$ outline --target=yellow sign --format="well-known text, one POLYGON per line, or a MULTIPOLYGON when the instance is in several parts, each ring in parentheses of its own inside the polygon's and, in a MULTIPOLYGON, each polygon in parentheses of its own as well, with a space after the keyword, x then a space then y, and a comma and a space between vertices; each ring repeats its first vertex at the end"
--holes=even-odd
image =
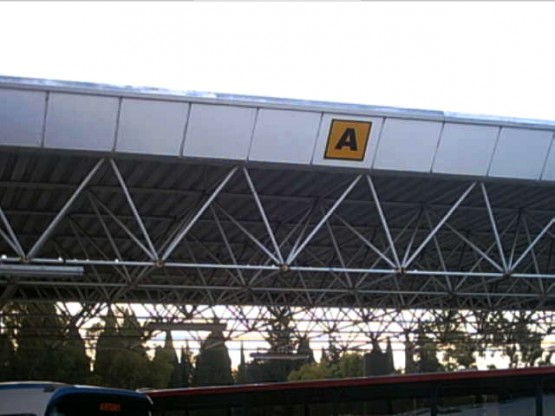
POLYGON ((330 129, 325 152, 324 158, 331 159, 362 161, 364 158, 371 131, 372 123, 367 121, 357 121, 333 119, 331 123, 330 129))

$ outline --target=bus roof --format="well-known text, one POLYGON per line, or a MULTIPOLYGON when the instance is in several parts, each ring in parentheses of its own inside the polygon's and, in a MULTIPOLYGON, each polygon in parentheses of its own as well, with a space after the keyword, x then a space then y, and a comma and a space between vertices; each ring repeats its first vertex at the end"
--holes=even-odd
POLYGON ((482 379, 507 377, 555 375, 555 366, 545 367, 480 371, 476 370, 454 372, 432 373, 426 373, 403 375, 379 376, 359 378, 315 380, 273 383, 251 384, 228 386, 217 386, 154 390, 143 391, 153 399, 166 397, 216 395, 220 394, 257 392, 268 391, 306 389, 340 388, 390 384, 426 383, 433 382, 482 379))
POLYGON ((0 392, 2 391, 14 389, 42 389, 46 393, 52 393, 53 398, 63 395, 84 392, 92 394, 105 394, 118 395, 136 398, 144 398, 144 394, 142 393, 129 390, 114 388, 94 386, 84 385, 75 385, 58 382, 44 381, 13 381, 11 382, 0 382, 0 392))

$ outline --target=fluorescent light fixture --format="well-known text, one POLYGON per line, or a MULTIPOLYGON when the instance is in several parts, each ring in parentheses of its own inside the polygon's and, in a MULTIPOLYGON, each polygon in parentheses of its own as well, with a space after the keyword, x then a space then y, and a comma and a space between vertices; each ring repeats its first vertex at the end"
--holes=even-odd
POLYGON ((228 325, 225 323, 208 323, 182 322, 178 322, 174 323, 148 323, 147 328, 151 330, 170 331, 224 331, 228 325))
POLYGON ((294 354, 272 353, 250 353, 250 357, 256 360, 292 360, 290 361, 297 360, 305 360, 309 358, 309 356, 305 354, 294 354))
POLYGON ((33 277, 52 277, 54 278, 59 277, 82 276, 84 275, 84 266, 70 266, 48 265, 31 265, 9 264, 0 264, 0 276, 13 276, 20 277, 18 276, 33 277))

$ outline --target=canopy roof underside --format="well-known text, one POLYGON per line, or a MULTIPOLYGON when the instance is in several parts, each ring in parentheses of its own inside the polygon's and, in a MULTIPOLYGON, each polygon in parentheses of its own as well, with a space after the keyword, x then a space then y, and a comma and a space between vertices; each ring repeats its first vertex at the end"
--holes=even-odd
POLYGON ((187 305, 236 305, 381 308, 538 309, 551 310, 555 304, 553 179, 555 175, 554 124, 525 121, 478 119, 441 113, 235 97, 203 97, 28 80, 0 79, 0 306, 12 300, 52 300, 97 303, 130 302, 187 305), (337 144, 346 143, 346 152, 330 153, 327 147, 340 127, 337 144), (360 161, 347 151, 356 150, 361 131, 368 135, 360 161), (223 140, 230 133, 235 141, 223 140))
POLYGON ((222 164, 190 163, 132 159, 106 159, 87 155, 38 153, 31 151, 3 151, 0 156, 0 240, 2 301, 55 299, 65 301, 166 303, 170 304, 273 305, 337 307, 423 308, 552 309, 554 289, 552 222, 555 197, 551 186, 531 183, 486 182, 457 178, 297 170, 222 164), (65 275, 65 267, 83 267, 84 275, 65 275), (25 272, 26 267, 42 267, 48 272, 25 272))

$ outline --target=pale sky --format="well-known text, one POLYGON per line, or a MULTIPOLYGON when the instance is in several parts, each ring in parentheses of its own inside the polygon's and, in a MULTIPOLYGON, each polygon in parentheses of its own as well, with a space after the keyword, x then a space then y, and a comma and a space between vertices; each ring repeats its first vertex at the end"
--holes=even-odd
POLYGON ((172 89, 268 96, 438 110, 512 117, 555 120, 555 2, 305 2, 121 2, 0 2, 0 74, 5 75, 167 88, 172 89))

